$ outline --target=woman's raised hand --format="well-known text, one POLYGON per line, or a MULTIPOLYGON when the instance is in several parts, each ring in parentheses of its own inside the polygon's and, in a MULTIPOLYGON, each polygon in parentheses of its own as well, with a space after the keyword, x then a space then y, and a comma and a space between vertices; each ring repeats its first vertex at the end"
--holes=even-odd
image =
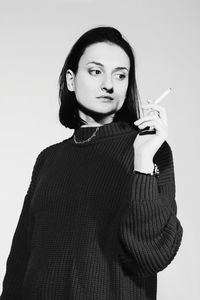
POLYGON ((140 169, 140 165, 141 163, 141 168, 145 169, 145 163, 152 163, 154 155, 166 139, 168 135, 168 130, 167 117, 165 108, 157 104, 151 103, 146 105, 142 105, 142 108, 150 110, 147 115, 141 118, 134 122, 135 125, 139 127, 139 129, 143 129, 148 126, 152 127, 156 130, 154 134, 137 135, 133 144, 135 157, 135 162, 137 165, 137 169, 140 169), (137 160, 138 157, 138 162, 137 160))

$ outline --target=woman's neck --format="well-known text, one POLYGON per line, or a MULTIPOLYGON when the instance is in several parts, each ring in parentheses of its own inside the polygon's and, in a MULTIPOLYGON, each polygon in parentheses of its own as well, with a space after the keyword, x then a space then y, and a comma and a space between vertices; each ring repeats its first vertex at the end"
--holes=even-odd
POLYGON ((113 115, 107 116, 106 117, 96 121, 95 118, 92 117, 87 115, 80 111, 79 110, 79 115, 81 119, 85 121, 87 124, 82 125, 81 127, 94 127, 103 126, 103 125, 111 123, 113 120, 113 115))

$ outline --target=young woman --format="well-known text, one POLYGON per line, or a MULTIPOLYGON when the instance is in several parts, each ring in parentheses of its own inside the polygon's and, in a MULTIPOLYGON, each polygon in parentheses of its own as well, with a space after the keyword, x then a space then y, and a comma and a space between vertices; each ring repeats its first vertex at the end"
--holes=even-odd
POLYGON ((182 227, 176 216, 177 211, 175 199, 175 182, 172 151, 166 140, 168 133, 167 119, 164 107, 151 103, 142 108, 149 110, 145 117, 141 117, 135 74, 135 61, 133 51, 130 45, 116 28, 100 26, 92 29, 81 36, 72 48, 65 62, 59 78, 60 88, 59 94, 61 102, 59 113, 59 118, 62 125, 75 129, 71 137, 42 150, 38 156, 34 166, 30 185, 24 200, 23 207, 13 239, 8 259, 1 300, 139 300, 156 299, 157 281, 157 273, 167 267, 175 256, 180 246, 182 235, 182 227), (149 126, 154 128, 154 134, 140 135, 141 130, 149 126))

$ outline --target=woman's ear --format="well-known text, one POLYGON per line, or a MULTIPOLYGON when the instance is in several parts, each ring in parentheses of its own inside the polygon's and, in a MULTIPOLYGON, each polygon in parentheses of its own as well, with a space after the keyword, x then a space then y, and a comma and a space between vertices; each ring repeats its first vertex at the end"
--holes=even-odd
POLYGON ((66 79, 67 87, 69 91, 74 91, 74 75, 72 71, 68 69, 66 73, 66 79))

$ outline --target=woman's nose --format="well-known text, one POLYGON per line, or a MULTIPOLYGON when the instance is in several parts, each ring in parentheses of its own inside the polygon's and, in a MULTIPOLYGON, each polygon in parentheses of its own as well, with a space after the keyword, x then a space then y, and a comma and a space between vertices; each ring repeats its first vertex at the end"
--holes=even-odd
POLYGON ((108 77, 105 77, 101 84, 101 87, 102 89, 105 88, 108 90, 112 90, 113 89, 113 85, 112 78, 110 76, 106 76, 108 77))

